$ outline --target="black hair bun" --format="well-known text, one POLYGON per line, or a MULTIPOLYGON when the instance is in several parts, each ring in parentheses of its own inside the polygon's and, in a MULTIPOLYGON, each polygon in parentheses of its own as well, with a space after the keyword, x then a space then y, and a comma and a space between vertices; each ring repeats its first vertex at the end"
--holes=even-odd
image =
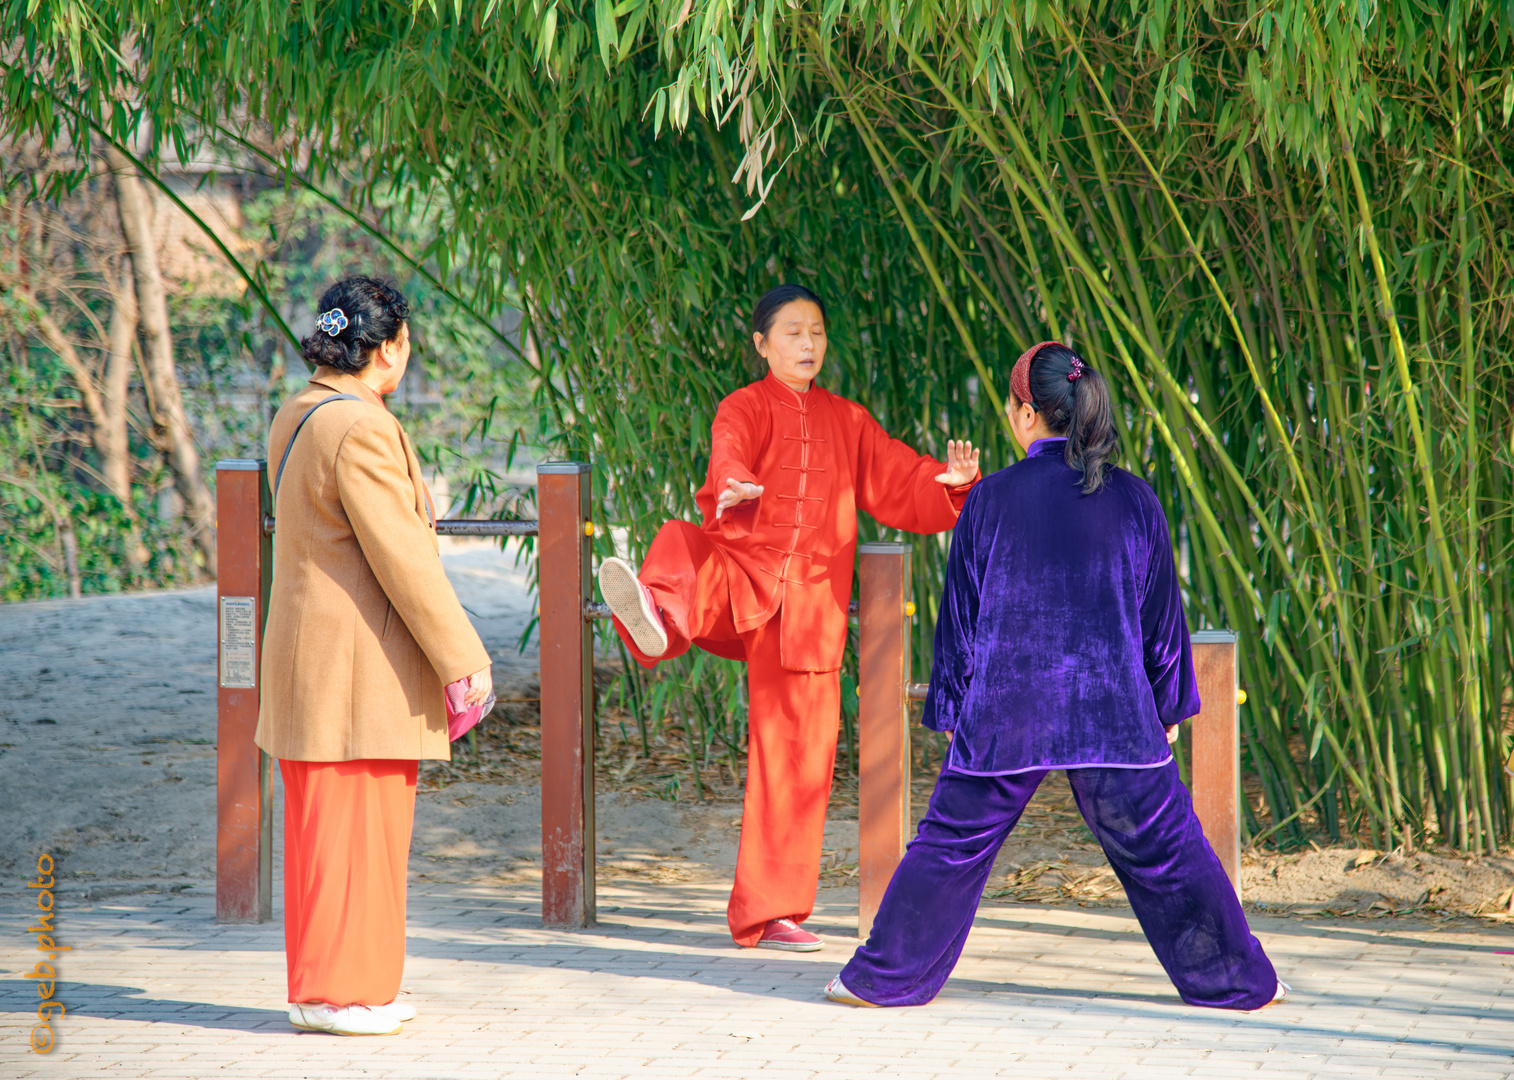
POLYGON ((303 358, 314 364, 331 367, 348 374, 355 374, 365 369, 371 361, 371 352, 384 342, 396 339, 409 316, 408 301, 393 284, 370 276, 357 275, 338 281, 322 294, 318 307, 318 318, 334 311, 341 311, 341 319, 322 320, 327 326, 336 325, 342 327, 333 335, 319 326, 301 341, 303 358))
POLYGON ((349 359, 349 350, 344 344, 318 329, 301 341, 303 359, 310 363, 319 366, 327 366, 350 372, 362 369, 363 365, 351 366, 349 359))

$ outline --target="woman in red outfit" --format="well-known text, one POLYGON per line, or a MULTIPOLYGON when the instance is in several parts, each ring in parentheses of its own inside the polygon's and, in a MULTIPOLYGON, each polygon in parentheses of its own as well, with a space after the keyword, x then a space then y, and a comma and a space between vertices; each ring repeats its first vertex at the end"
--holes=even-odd
POLYGON ((639 573, 618 557, 604 560, 599 571, 600 588, 615 617, 615 628, 638 661, 649 668, 694 646, 748 663, 749 709, 748 775, 736 872, 727 921, 736 944, 799 951, 819 950, 822 940, 799 926, 813 909, 840 717, 840 668, 845 644, 859 507, 887 526, 925 534, 954 526, 964 497, 978 478, 978 454, 969 443, 949 441, 946 463, 921 455, 886 434, 864 407, 812 385, 824 365, 827 320, 821 299, 799 285, 781 285, 764 295, 753 312, 753 344, 770 369, 769 376, 728 396, 717 407, 707 480, 696 496, 705 522, 669 521, 653 540, 639 573))

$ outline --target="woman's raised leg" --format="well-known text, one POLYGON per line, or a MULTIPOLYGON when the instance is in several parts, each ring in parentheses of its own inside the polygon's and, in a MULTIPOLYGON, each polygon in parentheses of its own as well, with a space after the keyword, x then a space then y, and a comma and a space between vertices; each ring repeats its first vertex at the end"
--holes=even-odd
MULTIPOLYGON (((650 601, 659 612, 667 638, 666 650, 654 656, 643 650, 618 614, 612 622, 631 656, 648 669, 661 660, 680 656, 696 643, 717 654, 738 658, 744 654, 731 613, 730 590, 726 558, 699 527, 684 521, 669 521, 660 528, 634 578, 650 593, 650 601)), ((606 587, 606 599, 616 611, 636 598, 614 598, 606 587)))

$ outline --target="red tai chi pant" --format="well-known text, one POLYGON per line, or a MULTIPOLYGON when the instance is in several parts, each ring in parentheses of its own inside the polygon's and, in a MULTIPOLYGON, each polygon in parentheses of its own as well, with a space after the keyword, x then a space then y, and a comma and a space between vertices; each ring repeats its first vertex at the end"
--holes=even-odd
MULTIPOLYGON (((789 917, 802 923, 812 912, 818 884, 825 819, 832 781, 840 718, 840 672, 797 672, 780 666, 778 615, 757 630, 738 635, 732 617, 726 562, 705 533, 691 523, 675 521, 662 526, 637 574, 662 611, 669 639, 668 659, 680 655, 696 644, 722 655, 741 642, 749 665, 748 769, 735 880, 728 906, 728 924, 734 940, 741 946, 754 946, 770 919, 789 917)), ((642 654, 616 621, 623 641, 639 662, 650 668, 656 662, 642 654)))
POLYGON ((335 1006, 388 1004, 396 998, 404 964, 407 865, 414 813, 418 763, 414 760, 361 760, 327 762, 279 761, 285 789, 285 927, 289 1002, 324 1002, 335 1006))

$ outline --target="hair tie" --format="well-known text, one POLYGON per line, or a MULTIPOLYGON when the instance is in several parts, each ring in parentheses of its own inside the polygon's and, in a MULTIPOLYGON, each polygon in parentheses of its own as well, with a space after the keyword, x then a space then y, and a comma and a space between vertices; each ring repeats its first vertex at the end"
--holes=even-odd
POLYGON ((343 310, 338 307, 319 315, 316 322, 317 328, 334 338, 350 324, 343 310))
POLYGON ((1033 410, 1040 411, 1033 400, 1029 383, 1029 372, 1032 360, 1043 347, 1061 343, 1053 341, 1042 341, 1025 350, 1017 360, 1011 371, 1010 386, 1016 397, 1022 404, 1029 405, 1033 410))
POLYGON ((1074 356, 1071 361, 1071 369, 1066 379, 1071 382, 1080 378, 1082 374, 1084 366, 1081 360, 1074 356))

